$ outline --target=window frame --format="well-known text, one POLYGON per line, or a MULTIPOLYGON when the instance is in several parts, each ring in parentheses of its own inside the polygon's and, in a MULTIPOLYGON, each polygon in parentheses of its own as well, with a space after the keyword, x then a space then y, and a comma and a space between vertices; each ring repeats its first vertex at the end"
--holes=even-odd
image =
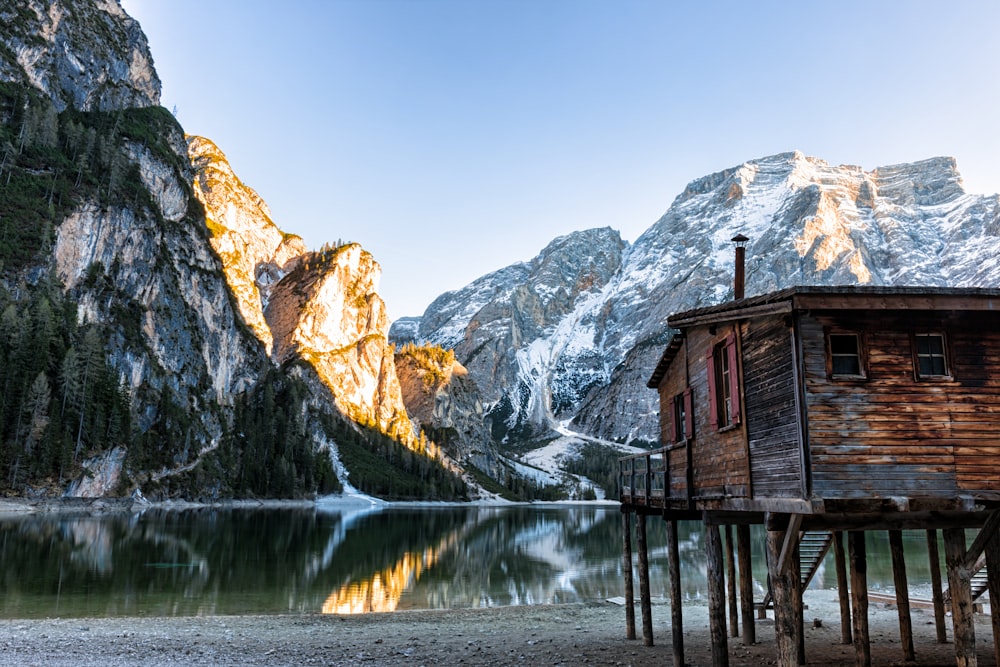
POLYGON ((689 387, 682 392, 673 396, 670 405, 670 434, 672 444, 683 443, 692 438, 694 433, 693 404, 692 391, 689 387))
POLYGON ((869 373, 867 361, 867 352, 863 332, 839 329, 826 331, 826 365, 828 377, 833 380, 846 381, 862 381, 869 379, 869 373), (833 342, 833 337, 853 337, 856 342, 856 352, 858 373, 839 373, 835 372, 834 356, 853 356, 840 353, 834 353, 833 342))
POLYGON ((910 336, 914 376, 917 381, 949 381, 954 379, 951 364, 951 356, 949 348, 949 341, 946 332, 939 330, 926 330, 928 331, 912 332, 910 336), (926 355, 921 355, 919 351, 919 343, 918 339, 924 337, 938 337, 941 342, 941 350, 940 355, 933 353, 926 355), (932 359, 940 357, 944 367, 944 374, 931 373, 926 374, 921 371, 921 358, 925 356, 932 359))
POLYGON ((711 346, 706 354, 706 359, 709 401, 709 423, 711 428, 717 431, 727 430, 738 427, 742 422, 741 395, 741 387, 736 339, 735 333, 730 333, 727 337, 711 346))

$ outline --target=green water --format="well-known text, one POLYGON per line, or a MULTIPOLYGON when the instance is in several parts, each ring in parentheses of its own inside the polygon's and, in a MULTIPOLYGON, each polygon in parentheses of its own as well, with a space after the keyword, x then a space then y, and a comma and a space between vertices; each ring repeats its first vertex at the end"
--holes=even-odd
MULTIPOLYGON (((421 507, 366 508, 326 506, 314 509, 234 509, 148 510, 142 513, 93 516, 43 515, 10 517, 0 520, 0 552, 4 571, 0 586, 0 616, 9 618, 304 613, 338 613, 581 602, 623 595, 621 515, 616 506, 541 506, 429 508, 421 507)), ((702 526, 684 522, 679 527, 683 593, 687 599, 703 599, 706 591, 702 526)), ((665 596, 668 587, 663 521, 649 520, 650 585, 654 596, 665 596)), ((872 589, 891 586, 892 576, 885 533, 868 534, 869 583, 872 589)), ((924 533, 905 533, 911 594, 929 581, 924 533)), ((756 599, 764 594, 763 531, 755 529, 752 535, 756 599)), ((836 584, 832 564, 818 575, 814 585, 833 588, 836 584)))

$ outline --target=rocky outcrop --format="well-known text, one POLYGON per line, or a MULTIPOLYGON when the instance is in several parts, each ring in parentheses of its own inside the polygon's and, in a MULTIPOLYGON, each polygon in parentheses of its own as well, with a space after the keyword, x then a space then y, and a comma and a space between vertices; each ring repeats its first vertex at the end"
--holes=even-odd
POLYGON ((52 99, 58 112, 70 107, 83 111, 102 111, 158 105, 161 85, 153 65, 146 38, 137 22, 127 15, 116 0, 20 0, 0 8, 0 80, 31 85, 52 99))
POLYGON ((443 449, 452 459, 466 469, 471 463, 494 479, 502 479, 505 471, 484 419, 484 411, 479 391, 466 369, 455 360, 454 352, 437 347, 420 347, 405 345, 395 353, 395 364, 402 391, 402 397, 407 411, 417 430, 421 429, 443 449))
POLYGON ((376 291, 382 270, 373 257, 358 244, 349 244, 341 247, 303 256, 290 273, 273 286, 265 314, 274 342, 273 357, 279 364, 297 358, 309 363, 332 392, 339 410, 353 421, 371 426, 411 446, 417 441, 401 398, 401 392, 388 339, 389 322, 384 303, 376 291))
MULTIPOLYGON (((831 166, 822 160, 794 152, 759 159, 692 181, 665 213, 629 247, 602 255, 612 261, 597 261, 606 229, 577 233, 583 243, 556 241, 531 262, 512 265, 438 298, 419 320, 408 319, 398 330, 402 339, 451 347, 483 392, 488 411, 510 427, 526 423, 542 426, 572 418, 575 428, 591 435, 614 440, 655 440, 657 435, 655 394, 644 387, 666 337, 666 316, 681 310, 714 304, 732 298, 732 237, 739 232, 748 235, 747 296, 797 284, 861 284, 991 286, 1000 285, 1000 258, 995 251, 1000 235, 1000 197, 965 194, 954 159, 938 158, 866 171, 856 166, 831 166), (566 290, 568 273, 536 271, 551 257, 555 246, 565 251, 558 264, 567 267, 604 266, 588 289, 566 290), (543 308, 533 296, 565 294, 554 308, 543 308)), ((537 436, 538 429, 523 428, 520 435, 537 436)))
POLYGON ((207 226, 211 234, 211 244, 222 261, 227 281, 234 295, 243 319, 265 346, 269 354, 272 350, 272 335, 264 315, 271 287, 293 268, 307 249, 300 237, 284 233, 273 223, 268 205, 254 190, 243 184, 234 172, 222 151, 211 141, 202 137, 192 136, 187 138, 187 150, 195 170, 194 192, 205 208, 207 226))

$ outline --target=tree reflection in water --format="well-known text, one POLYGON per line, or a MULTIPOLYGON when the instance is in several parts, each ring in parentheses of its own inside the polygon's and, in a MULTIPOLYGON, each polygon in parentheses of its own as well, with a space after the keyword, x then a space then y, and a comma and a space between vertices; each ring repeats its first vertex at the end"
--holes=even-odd
MULTIPOLYGON (((397 610, 539 604, 599 600, 622 595, 621 514, 614 505, 459 507, 396 506, 375 508, 331 504, 298 509, 232 509, 148 510, 142 513, 93 516, 43 515, 8 517, 0 521, 0 552, 5 570, 0 586, 0 612, 6 617, 167 615, 203 615, 249 613, 360 613, 397 610)), ((704 598, 706 572, 700 523, 680 523, 683 595, 688 599, 704 598)), ((665 597, 668 582, 664 522, 648 519, 652 595, 665 597)), ((877 533, 869 535, 869 580, 875 588, 892 579, 887 547, 877 533)), ((908 538, 908 571, 914 588, 928 577, 923 533, 908 538)), ((764 590, 763 531, 754 530, 753 541, 758 598, 764 590)))

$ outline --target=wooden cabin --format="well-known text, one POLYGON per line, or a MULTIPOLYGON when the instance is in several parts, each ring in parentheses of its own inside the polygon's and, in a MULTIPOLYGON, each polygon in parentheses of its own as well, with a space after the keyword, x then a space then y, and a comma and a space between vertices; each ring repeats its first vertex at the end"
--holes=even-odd
MULTIPOLYGON (((666 324, 676 331, 648 382, 659 393, 661 448, 620 461, 620 494, 627 530, 630 512, 638 516, 642 532, 645 515, 659 515, 669 522, 694 518, 705 522, 710 571, 718 582, 723 580, 718 527, 765 523, 768 531, 768 562, 775 613, 779 664, 794 665, 802 659, 801 632, 802 537, 814 531, 831 535, 840 554, 840 531, 848 532, 853 577, 864 577, 863 530, 890 530, 890 538, 902 528, 944 529, 958 665, 976 664, 968 574, 982 553, 1000 559, 995 537, 1000 507, 1000 290, 980 289, 874 287, 797 287, 672 315, 666 324), (977 529, 978 537, 967 547, 963 528, 977 529)), ((854 590, 866 582, 851 580, 854 639, 859 665, 867 664, 866 590, 854 590)), ((709 587, 711 617, 725 643, 724 591, 709 587)), ((904 660, 912 659, 912 648, 904 648, 904 660)), ((744 600, 744 628, 749 607, 744 600)))

